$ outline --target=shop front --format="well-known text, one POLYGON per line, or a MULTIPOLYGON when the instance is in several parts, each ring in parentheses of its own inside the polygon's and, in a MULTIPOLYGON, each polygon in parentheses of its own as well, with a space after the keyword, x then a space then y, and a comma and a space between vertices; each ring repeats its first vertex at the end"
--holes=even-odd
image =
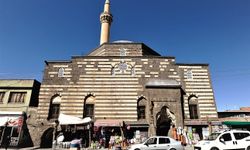
POLYGON ((87 147, 89 146, 92 132, 91 128, 92 124, 92 121, 90 117, 87 117, 82 119, 74 116, 62 114, 60 114, 58 120, 59 124, 61 128, 60 133, 57 133, 57 142, 59 138, 61 141, 59 140, 60 143, 56 143, 59 145, 63 147, 64 148, 68 148, 73 145, 72 144, 73 141, 80 141, 79 146, 81 145, 81 147, 87 147))
POLYGON ((196 120, 188 120, 184 121, 185 126, 186 130, 187 133, 186 133, 191 142, 190 143, 190 144, 194 144, 198 142, 200 140, 206 139, 211 133, 215 132, 220 130, 221 122, 219 121, 214 121, 196 120))
POLYGON ((24 116, 22 112, 6 112, 4 113, 0 112, 0 147, 19 147, 23 136, 23 131, 22 133, 23 128, 24 116))
POLYGON ((129 121, 124 123, 126 124, 126 132, 125 136, 129 141, 129 143, 140 143, 146 139, 147 139, 149 135, 148 136, 149 124, 145 121, 137 121, 133 122, 129 121))
POLYGON ((94 132, 92 142, 92 148, 104 148, 125 147, 126 143, 127 143, 124 134, 125 134, 124 125, 125 125, 123 121, 108 119, 99 119, 94 122, 94 132))

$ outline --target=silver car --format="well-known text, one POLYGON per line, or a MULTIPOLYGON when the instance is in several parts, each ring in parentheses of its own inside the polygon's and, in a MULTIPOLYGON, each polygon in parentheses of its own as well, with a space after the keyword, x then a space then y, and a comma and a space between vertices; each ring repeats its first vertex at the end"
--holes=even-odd
POLYGON ((129 150, 184 150, 184 148, 181 144, 181 142, 175 140, 169 137, 165 136, 152 136, 154 137, 150 137, 142 143, 140 144, 135 144, 130 146, 129 150))

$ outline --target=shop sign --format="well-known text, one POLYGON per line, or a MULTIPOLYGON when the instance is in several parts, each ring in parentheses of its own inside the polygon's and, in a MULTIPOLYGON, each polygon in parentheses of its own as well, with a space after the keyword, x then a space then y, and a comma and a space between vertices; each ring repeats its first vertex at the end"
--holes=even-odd
POLYGON ((11 126, 19 126, 19 127, 23 125, 23 117, 21 116, 1 116, 0 119, 0 126, 6 126, 4 125, 11 126))
POLYGON ((193 121, 185 121, 185 125, 208 125, 208 122, 206 121, 195 120, 193 121))

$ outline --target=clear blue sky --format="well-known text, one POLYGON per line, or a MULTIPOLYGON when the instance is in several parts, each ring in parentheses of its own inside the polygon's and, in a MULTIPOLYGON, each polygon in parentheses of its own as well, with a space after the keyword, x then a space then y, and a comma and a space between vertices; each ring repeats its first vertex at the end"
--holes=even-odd
MULTIPOLYGON (((144 43, 164 56, 175 56, 178 63, 209 63, 213 86, 218 110, 235 109, 244 106, 250 106, 250 60, 250 0, 111 0, 111 8, 114 19, 111 30, 111 41, 124 39, 144 43)), ((0 78, 21 79, 36 79, 41 82, 43 74, 45 60, 70 60, 71 56, 76 55, 85 55, 99 45, 99 37, 100 29, 99 16, 103 9, 104 0, 0 0, 0 78)))

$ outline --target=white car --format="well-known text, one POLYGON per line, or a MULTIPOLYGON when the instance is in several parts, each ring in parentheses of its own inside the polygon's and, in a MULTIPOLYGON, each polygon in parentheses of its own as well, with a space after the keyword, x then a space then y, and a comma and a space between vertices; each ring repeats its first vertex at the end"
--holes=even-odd
POLYGON ((184 150, 184 148, 181 144, 181 142, 175 140, 169 137, 165 136, 152 136, 154 137, 150 137, 143 142, 144 143, 139 144, 135 144, 130 147, 129 150, 184 150))
POLYGON ((207 140, 203 140, 198 142, 194 147, 194 150, 223 150, 227 149, 228 150, 239 149, 246 150, 250 150, 250 133, 249 131, 237 130, 229 130, 225 131, 215 133, 212 133, 207 140))

